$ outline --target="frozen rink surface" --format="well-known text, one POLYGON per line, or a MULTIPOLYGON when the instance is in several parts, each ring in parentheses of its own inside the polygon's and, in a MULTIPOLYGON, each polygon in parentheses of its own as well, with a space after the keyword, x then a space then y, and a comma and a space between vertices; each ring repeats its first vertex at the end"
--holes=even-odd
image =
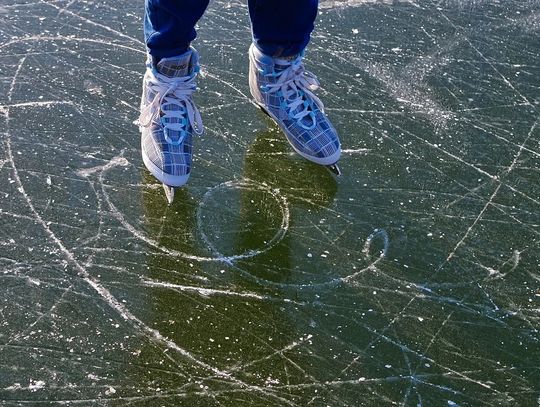
POLYGON ((316 30, 306 57, 307 68, 318 76, 324 89, 318 92, 343 140, 342 178, 295 156, 276 126, 251 104, 247 82, 249 23, 245 1, 214 1, 201 21, 198 41, 203 73, 197 98, 207 133, 195 140, 195 162, 190 182, 169 208, 162 189, 142 165, 136 120, 145 58, 141 0, 0 0, 0 406, 56 405, 103 406, 537 406, 540 389, 540 41, 540 2, 536 0, 500 0, 322 1, 316 30))

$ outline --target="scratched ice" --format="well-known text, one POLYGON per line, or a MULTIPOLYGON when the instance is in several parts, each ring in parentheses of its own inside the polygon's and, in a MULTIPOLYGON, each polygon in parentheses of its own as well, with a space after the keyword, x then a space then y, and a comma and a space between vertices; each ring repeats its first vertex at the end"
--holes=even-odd
POLYGON ((323 82, 322 98, 344 141, 343 177, 336 180, 329 172, 294 156, 276 127, 250 103, 246 78, 249 23, 245 1, 215 1, 200 23, 199 47, 204 73, 197 96, 207 133, 196 140, 196 161, 190 184, 169 208, 160 187, 142 166, 135 127, 144 60, 141 26, 142 0, 0 0, 0 402, 1 406, 73 404, 91 406, 192 406, 537 405, 540 392, 540 170, 540 50, 539 46, 540 2, 536 0, 323 1, 306 64, 323 82))

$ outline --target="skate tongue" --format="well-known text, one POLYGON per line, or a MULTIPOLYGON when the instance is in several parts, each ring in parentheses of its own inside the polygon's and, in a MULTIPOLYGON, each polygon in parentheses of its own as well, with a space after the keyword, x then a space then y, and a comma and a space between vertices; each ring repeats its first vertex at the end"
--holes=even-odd
MULTIPOLYGON (((302 54, 298 54, 288 57, 278 58, 274 58, 274 68, 275 72, 279 72, 284 70, 290 67, 302 54)), ((300 119, 299 123, 306 127, 312 127, 314 124, 313 119, 310 115, 306 115, 300 119)), ((303 97, 299 92, 301 91, 297 89, 297 92, 290 95, 286 98, 288 102, 292 101, 296 98, 300 98, 304 101, 307 99, 304 93, 303 97)), ((307 108, 302 104, 291 111, 291 115, 295 115, 305 110, 307 108)), ((309 111, 313 111, 313 109, 310 105, 307 109, 309 111)))
POLYGON ((283 57, 275 57, 274 60, 279 63, 279 62, 284 63, 291 62, 298 58, 301 54, 299 52, 299 54, 283 57))
POLYGON ((282 71, 290 66, 292 62, 293 62, 301 55, 299 54, 288 57, 276 58, 274 58, 274 68, 276 72, 282 71))
POLYGON ((196 62, 196 57, 192 50, 188 50, 187 52, 181 55, 162 59, 158 62, 157 67, 158 72, 166 76, 171 78, 178 77, 183 77, 188 76, 192 74, 197 61, 196 62))

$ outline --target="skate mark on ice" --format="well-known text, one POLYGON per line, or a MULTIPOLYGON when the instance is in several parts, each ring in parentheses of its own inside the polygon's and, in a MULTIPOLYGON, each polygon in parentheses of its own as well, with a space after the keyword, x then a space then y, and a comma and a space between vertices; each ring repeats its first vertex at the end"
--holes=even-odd
MULTIPOLYGON (((69 250, 53 231, 36 209, 30 197, 26 191, 18 170, 11 147, 10 112, 9 107, 6 112, 7 131, 6 136, 6 146, 7 158, 11 166, 14 178, 19 190, 36 222, 41 226, 49 239, 56 245, 67 262, 79 273, 83 280, 87 284, 116 312, 140 334, 147 337, 150 341, 163 350, 163 355, 176 365, 176 361, 166 350, 173 351, 195 364, 201 367, 217 377, 228 380, 233 384, 243 389, 250 390, 281 401, 291 406, 289 401, 261 387, 250 385, 224 371, 201 360, 171 340, 165 337, 157 330, 147 325, 137 317, 122 303, 96 278, 90 275, 85 266, 79 262, 73 252, 69 250)), ((12 79, 8 93, 8 102, 11 102, 12 94, 16 85, 18 77, 26 59, 22 57, 12 79)), ((99 168, 101 174, 109 168, 127 163, 121 158, 116 157, 112 162, 99 168)), ((95 172, 93 168, 88 172, 82 172, 82 177, 95 172)))
MULTIPOLYGON (((98 168, 99 172, 99 179, 102 193, 110 209, 112 215, 132 234, 149 245, 170 256, 203 262, 220 262, 231 264, 235 261, 255 257, 270 250, 283 239, 288 230, 289 220, 289 210, 287 200, 276 191, 263 184, 255 183, 249 180, 237 181, 229 181, 219 185, 209 190, 204 196, 197 213, 197 219, 198 231, 210 250, 216 255, 212 257, 199 256, 168 248, 162 246, 156 241, 143 233, 130 224, 112 202, 109 195, 106 190, 105 175, 109 169, 119 165, 125 166, 128 161, 120 157, 115 157, 107 164, 98 168), (200 208, 205 206, 205 200, 209 198, 214 191, 223 188, 248 188, 265 192, 271 195, 280 206, 282 215, 282 221, 280 226, 273 238, 261 248, 252 250, 236 255, 226 256, 220 253, 210 241, 202 229, 202 221, 200 215, 200 208)), ((89 170, 93 173, 96 169, 94 168, 89 170)))

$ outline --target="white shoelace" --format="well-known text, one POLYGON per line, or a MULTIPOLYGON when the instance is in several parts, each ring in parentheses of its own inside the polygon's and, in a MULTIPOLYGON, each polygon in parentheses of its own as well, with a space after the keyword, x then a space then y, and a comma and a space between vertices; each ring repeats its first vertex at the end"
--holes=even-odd
POLYGON ((274 93, 281 91, 287 105, 289 115, 292 119, 296 120, 301 127, 307 130, 312 130, 317 124, 315 114, 311 108, 311 104, 308 100, 313 101, 322 112, 324 108, 322 101, 312 92, 319 88, 320 84, 315 75, 305 70, 301 58, 297 58, 290 65, 282 71, 265 74, 265 76, 271 75, 279 79, 274 83, 266 84, 265 87, 267 93, 274 93), (302 121, 306 116, 310 116, 312 123, 311 127, 304 125, 302 121), (290 114, 301 106, 301 110, 293 114, 290 114))
POLYGON ((194 131, 197 135, 201 135, 204 131, 200 113, 192 100, 191 95, 196 91, 196 84, 195 82, 196 74, 189 76, 171 78, 149 69, 148 85, 151 92, 155 92, 155 95, 151 102, 142 109, 138 121, 139 126, 149 127, 154 120, 159 121, 160 117, 164 127, 164 136, 167 142, 174 145, 178 145, 182 143, 187 133, 188 124, 191 124, 194 131), (180 138, 174 141, 169 137, 167 129, 180 132, 180 138), (178 110, 163 109, 167 106, 177 106, 178 110), (171 122, 167 119, 178 119, 178 122, 171 122))

